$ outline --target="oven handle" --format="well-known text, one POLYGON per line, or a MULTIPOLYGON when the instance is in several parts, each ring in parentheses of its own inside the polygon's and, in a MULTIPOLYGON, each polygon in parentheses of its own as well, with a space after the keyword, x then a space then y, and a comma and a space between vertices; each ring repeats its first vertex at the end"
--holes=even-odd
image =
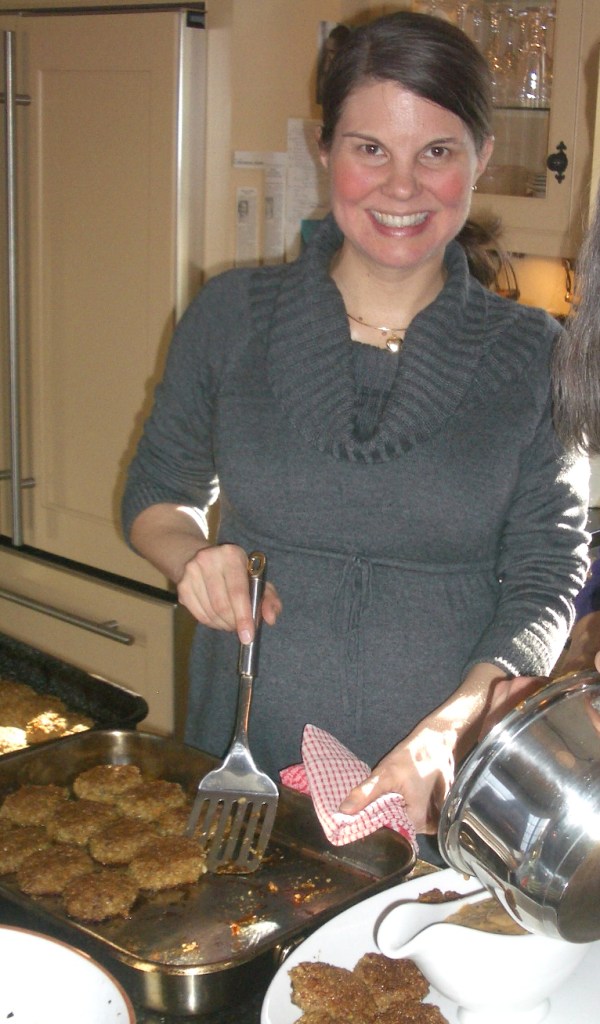
POLYGON ((62 610, 41 602, 36 601, 23 595, 0 588, 0 598, 13 602, 30 610, 44 614, 69 624, 125 645, 132 645, 135 641, 134 636, 119 630, 117 621, 95 622, 62 610))

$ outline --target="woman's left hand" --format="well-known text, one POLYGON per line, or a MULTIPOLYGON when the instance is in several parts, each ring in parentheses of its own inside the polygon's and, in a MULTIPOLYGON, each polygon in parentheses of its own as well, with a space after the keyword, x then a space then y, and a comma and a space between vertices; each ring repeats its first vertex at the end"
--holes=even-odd
POLYGON ((407 813, 418 833, 436 833, 439 813, 454 776, 454 749, 456 741, 456 732, 451 729, 440 731, 425 727, 417 729, 385 756, 366 780, 350 792, 341 805, 340 810, 351 815, 357 813, 370 803, 386 793, 399 793, 405 798, 407 813))

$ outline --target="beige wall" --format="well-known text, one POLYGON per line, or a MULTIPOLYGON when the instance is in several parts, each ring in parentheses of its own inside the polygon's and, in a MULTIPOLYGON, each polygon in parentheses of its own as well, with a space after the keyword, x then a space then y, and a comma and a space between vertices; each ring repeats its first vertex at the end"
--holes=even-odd
POLYGON ((248 0, 221 0, 209 6, 207 21, 209 29, 209 107, 207 153, 207 181, 206 269, 209 276, 230 265, 235 246, 235 193, 239 187, 255 187, 261 203, 263 176, 260 170, 233 168, 232 163, 234 151, 275 152, 286 150, 287 118, 318 118, 319 110, 314 103, 318 29, 320 20, 340 20, 340 0, 248 0))

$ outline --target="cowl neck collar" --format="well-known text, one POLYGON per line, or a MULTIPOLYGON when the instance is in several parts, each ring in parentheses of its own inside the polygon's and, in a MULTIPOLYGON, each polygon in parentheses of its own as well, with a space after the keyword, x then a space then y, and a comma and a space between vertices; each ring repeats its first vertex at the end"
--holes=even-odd
POLYGON ((450 243, 445 255, 447 279, 441 294, 412 320, 399 355, 380 354, 396 361, 397 369, 378 427, 368 441, 354 438, 354 417, 356 397, 350 334, 341 293, 328 273, 332 258, 342 243, 342 236, 330 214, 315 232, 302 255, 272 282, 277 294, 271 297, 271 314, 268 332, 268 373, 271 386, 293 428, 318 449, 340 459, 364 462, 383 462, 397 457, 439 431, 463 398, 482 355, 482 331, 485 314, 484 290, 470 277, 465 254, 458 242, 450 243))

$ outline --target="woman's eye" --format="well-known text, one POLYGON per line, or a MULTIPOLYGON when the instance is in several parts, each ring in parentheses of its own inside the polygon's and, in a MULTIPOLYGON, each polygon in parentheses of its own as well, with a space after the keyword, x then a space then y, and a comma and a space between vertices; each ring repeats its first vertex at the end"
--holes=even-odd
POLYGON ((369 156, 376 156, 381 155, 382 151, 380 146, 374 143, 364 143, 362 147, 364 153, 369 156))
POLYGON ((425 152, 425 156, 429 156, 435 159, 441 159, 448 156, 450 151, 449 152, 448 148, 442 145, 436 145, 428 148, 425 152))

